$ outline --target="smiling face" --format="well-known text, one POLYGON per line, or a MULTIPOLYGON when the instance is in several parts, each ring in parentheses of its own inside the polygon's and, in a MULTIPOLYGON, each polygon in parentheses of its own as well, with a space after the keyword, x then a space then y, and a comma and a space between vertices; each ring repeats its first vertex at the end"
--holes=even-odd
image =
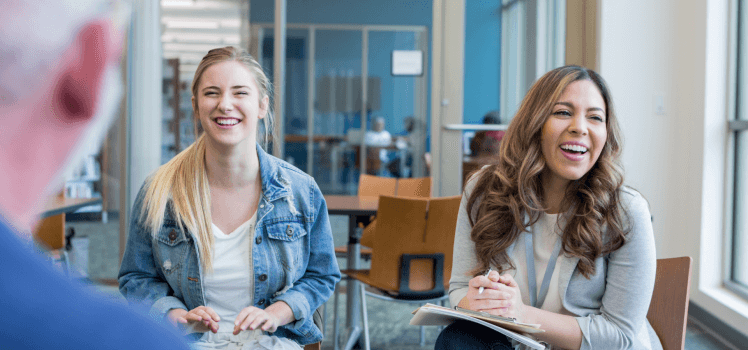
POLYGON ((552 106, 551 113, 543 125, 541 133, 541 143, 542 153, 546 163, 546 168, 543 180, 547 185, 551 182, 559 182, 567 184, 571 181, 579 179, 589 171, 597 161, 605 145, 607 138, 606 104, 597 86, 592 81, 584 79, 576 81, 568 85, 563 91, 557 102, 552 106))
POLYGON ((234 146, 245 145, 253 148, 255 146, 258 121, 267 115, 268 97, 262 95, 250 70, 241 63, 236 61, 224 61, 212 65, 206 69, 200 77, 197 93, 192 99, 197 118, 210 141, 225 146, 234 146))

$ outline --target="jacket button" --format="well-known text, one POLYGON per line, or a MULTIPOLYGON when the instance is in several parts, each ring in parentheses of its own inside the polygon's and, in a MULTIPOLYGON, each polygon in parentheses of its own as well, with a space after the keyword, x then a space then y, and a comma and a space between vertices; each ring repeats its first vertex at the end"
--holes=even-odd
POLYGON ((263 282, 267 280, 267 275, 265 274, 263 274, 259 276, 259 281, 263 282))
POLYGON ((265 303, 265 299, 261 299, 258 303, 259 306, 263 306, 265 303))
POLYGON ((177 235, 174 229, 172 229, 169 234, 169 238, 172 242, 176 240, 177 236, 177 235))
POLYGON ((256 241, 255 239, 256 244, 261 244, 262 240, 262 238, 263 237, 260 236, 256 237, 256 241))
POLYGON ((286 234, 290 237, 293 235, 293 228, 292 228, 289 226, 291 225, 287 226, 286 234))

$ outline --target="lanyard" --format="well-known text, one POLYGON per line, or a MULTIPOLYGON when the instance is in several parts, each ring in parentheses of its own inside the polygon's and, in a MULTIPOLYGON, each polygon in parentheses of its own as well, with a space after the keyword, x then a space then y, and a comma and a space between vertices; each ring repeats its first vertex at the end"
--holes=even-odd
POLYGON ((541 308, 546 297, 555 265, 561 249, 561 237, 557 239, 547 265, 542 282, 540 292, 541 293, 537 294, 535 267, 534 258, 533 239, 533 234, 528 232, 525 236, 525 242, 528 280, 531 304, 534 307, 541 308))

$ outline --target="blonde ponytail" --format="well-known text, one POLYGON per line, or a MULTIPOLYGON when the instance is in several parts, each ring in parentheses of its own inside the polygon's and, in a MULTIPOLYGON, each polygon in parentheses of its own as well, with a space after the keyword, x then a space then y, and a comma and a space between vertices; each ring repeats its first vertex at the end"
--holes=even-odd
POLYGON ((167 204, 171 203, 172 214, 175 221, 183 230, 190 232, 197 245, 201 265, 207 271, 212 271, 212 249, 214 241, 211 226, 211 204, 210 191, 205 164, 205 134, 194 143, 158 169, 147 186, 142 208, 141 219, 154 236, 157 235, 166 215, 167 204))

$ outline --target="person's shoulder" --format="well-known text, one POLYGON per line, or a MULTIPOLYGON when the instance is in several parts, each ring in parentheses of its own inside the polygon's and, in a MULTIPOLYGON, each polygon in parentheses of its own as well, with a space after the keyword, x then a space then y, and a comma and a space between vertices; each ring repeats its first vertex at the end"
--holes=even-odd
POLYGON ((648 201, 646 199, 640 192, 630 186, 624 185, 619 190, 619 203, 621 204, 621 208, 626 212, 631 220, 644 219, 651 220, 651 215, 648 201))
POLYGON ((268 153, 268 158, 271 163, 276 167, 281 175, 285 177, 288 177, 292 184, 301 181, 301 183, 305 183, 310 181, 314 181, 312 177, 295 166, 286 161, 269 154, 268 153))
POLYGON ((491 176, 492 174, 490 169, 492 165, 490 164, 486 164, 476 171, 471 174, 467 180, 464 189, 464 193, 467 197, 472 193, 475 187, 482 177, 487 176, 491 176))
POLYGON ((629 207, 634 206, 643 206, 648 207, 648 203, 644 196, 640 192, 633 188, 624 184, 619 190, 619 200, 625 205, 629 207))
POLYGON ((61 348, 94 349, 100 348, 117 349, 136 348, 187 349, 182 339, 172 331, 127 308, 125 304, 106 299, 97 292, 65 277, 51 265, 16 236, 9 227, 0 222, 0 275, 13 288, 6 288, 0 292, 0 299, 6 303, 5 316, 0 322, 0 328, 17 330, 0 334, 0 343, 9 348, 61 348))

